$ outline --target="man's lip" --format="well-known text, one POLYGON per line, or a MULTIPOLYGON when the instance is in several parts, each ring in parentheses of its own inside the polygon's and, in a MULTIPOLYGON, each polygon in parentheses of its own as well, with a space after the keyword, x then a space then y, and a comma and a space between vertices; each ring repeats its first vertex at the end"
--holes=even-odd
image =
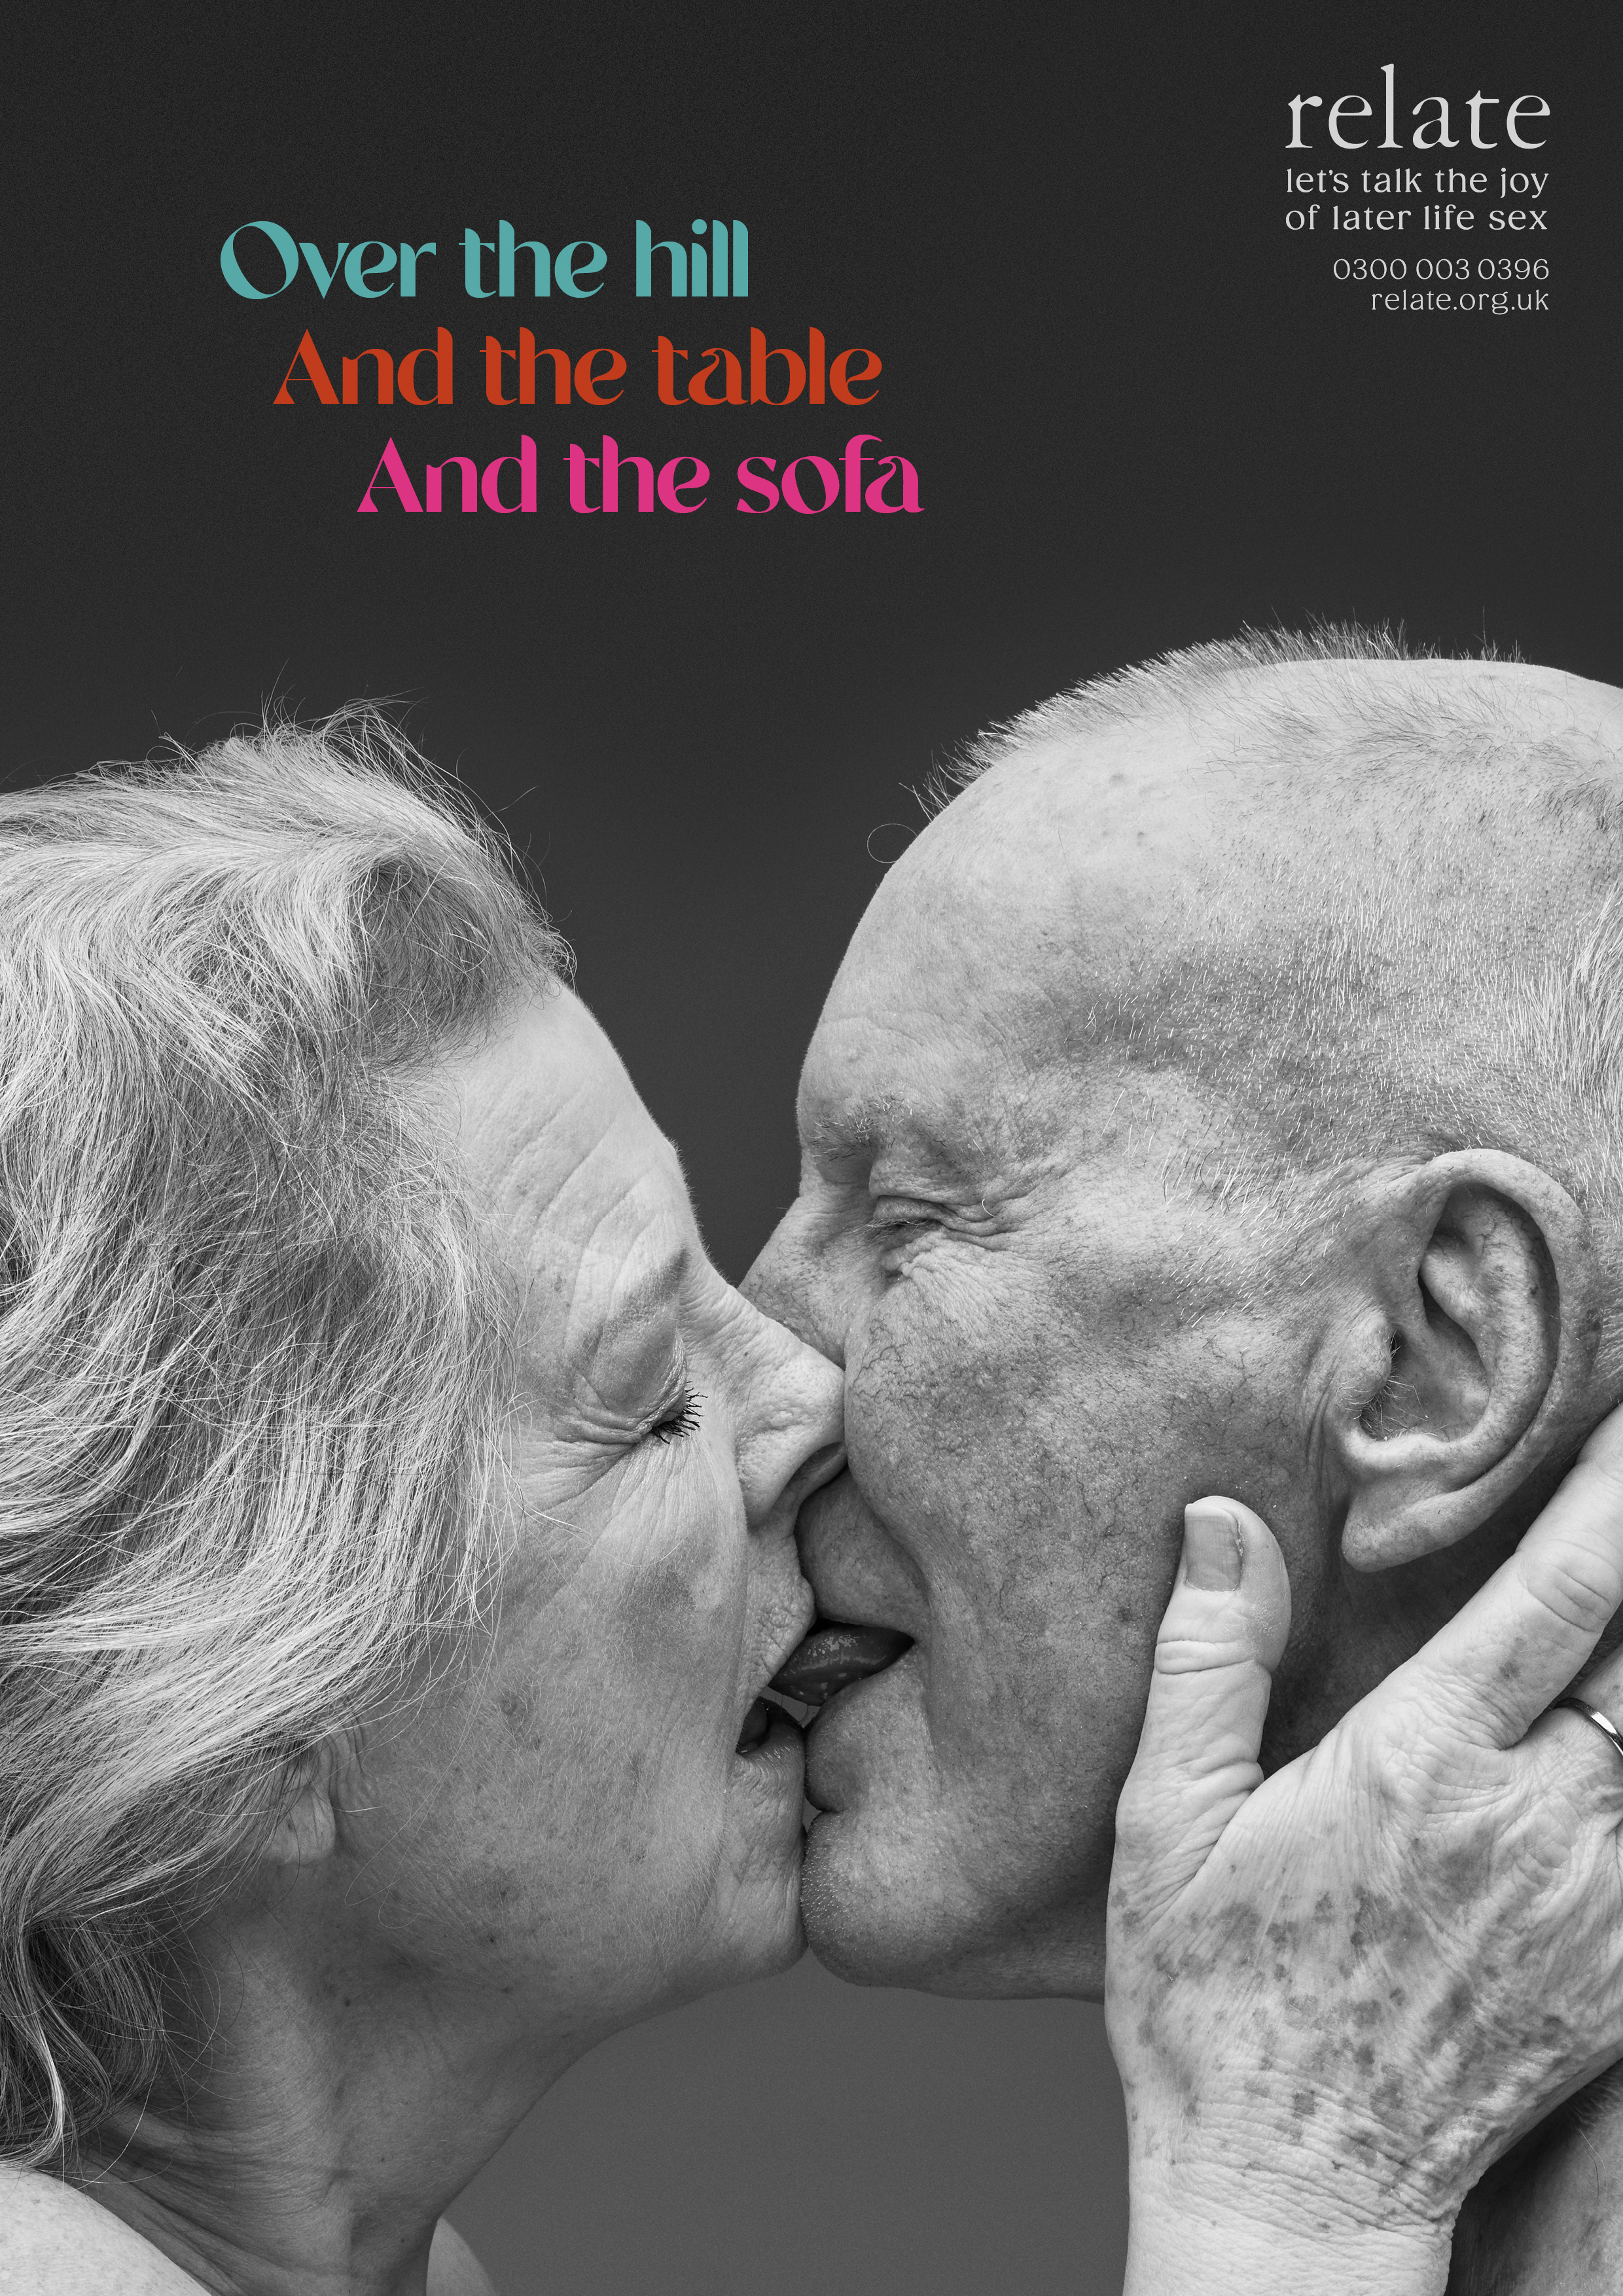
POLYGON ((913 1638, 891 1628, 819 1620, 772 1678, 770 1689, 809 1707, 820 1707, 840 1690, 891 1665, 912 1645, 913 1638))
POLYGON ((815 1597, 816 1627, 889 1622, 904 1616, 921 1617, 929 1606, 923 1576, 891 1531, 883 1512, 870 1496, 848 1459, 842 1472, 809 1496, 798 1513, 795 1535, 802 1569, 815 1597))

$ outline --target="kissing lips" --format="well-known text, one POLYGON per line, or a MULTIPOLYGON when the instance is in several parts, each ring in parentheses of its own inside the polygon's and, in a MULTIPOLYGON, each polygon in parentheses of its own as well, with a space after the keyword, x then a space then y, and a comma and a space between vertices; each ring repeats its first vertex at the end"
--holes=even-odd
POLYGON ((785 1696, 806 1707, 819 1708, 849 1685, 885 1669, 912 1646, 912 1637, 888 1628, 819 1621, 772 1677, 766 1695, 755 1698, 746 1714, 735 1751, 744 1756, 764 1744, 775 1717, 790 1720, 775 1699, 785 1696))
POLYGON ((807 1706, 819 1707, 852 1683, 885 1669, 912 1646, 912 1637, 889 1628, 820 1621, 775 1676, 769 1688, 807 1706))

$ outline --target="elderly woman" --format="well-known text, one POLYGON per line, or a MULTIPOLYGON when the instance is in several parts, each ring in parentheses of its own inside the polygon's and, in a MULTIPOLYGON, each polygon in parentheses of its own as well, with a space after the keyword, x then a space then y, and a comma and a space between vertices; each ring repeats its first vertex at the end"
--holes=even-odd
MULTIPOLYGON (((616 2029, 704 1991, 783 1968, 799 1952, 800 1733, 762 1693, 812 1623, 793 1544, 798 1505, 840 1461, 840 1373, 747 1304, 707 1261, 677 1166, 493 841, 381 727, 365 725, 234 739, 163 767, 108 770, 0 802, 0 1218, 5 1285, 0 1324, 0 2103, 7 2284, 37 2289, 466 2295, 488 2284, 439 2215, 554 2079, 616 2029)), ((1288 1772, 1257 1792, 1256 1741, 1281 1632, 1280 1562, 1264 1526, 1235 1511, 1239 1584, 1209 1584, 1195 1521, 1124 1833, 1137 1913, 1118 1914, 1111 1984, 1138 2159, 1135 2286, 1207 2286, 1199 2227, 1214 2227, 1256 2290, 1354 2287, 1329 2153, 1286 2141, 1311 2035, 1282 2009, 1320 1980, 1310 1923, 1289 1973, 1224 1962, 1234 1891, 1313 1893, 1373 1853, 1419 1903, 1443 1849, 1431 1820, 1464 1778, 1478 1848, 1540 1799, 1560 1761, 1598 1799, 1595 1734, 1460 1746, 1364 1841, 1288 1772), (1208 2086, 1282 2115, 1266 2185, 1299 2196, 1295 2228, 1250 2208, 1246 2146, 1198 2105, 1208 2086)), ((1623 2045, 1616 1839, 1570 1795, 1550 1821, 1582 1891, 1551 1899, 1548 1861, 1501 1889, 1472 1931, 1491 1948, 1558 1914, 1585 1975, 1553 2019, 1511 1949, 1461 2011, 1472 2085, 1471 2142, 1435 2133, 1463 2078, 1394 2006, 1382 2061, 1407 2051, 1414 2146, 1396 2167, 1358 2152, 1357 2230, 1386 2291, 1434 2288, 1453 2208, 1497 2144, 1623 2045)), ((1437 1660, 1436 1694, 1519 1665, 1543 1702, 1582 1665, 1611 1602, 1552 1629, 1523 1573, 1437 1660)), ((1573 1536, 1623 1559, 1614 1486, 1590 1472, 1546 1538, 1545 1570, 1567 1569, 1573 1536)), ((1321 2079, 1325 2129, 1358 2144, 1362 2098, 1321 2079)), ((1420 1923, 1395 1990, 1424 1988, 1443 1958, 1420 1923)), ((1349 1761, 1389 1725, 1349 1717, 1349 1761)))

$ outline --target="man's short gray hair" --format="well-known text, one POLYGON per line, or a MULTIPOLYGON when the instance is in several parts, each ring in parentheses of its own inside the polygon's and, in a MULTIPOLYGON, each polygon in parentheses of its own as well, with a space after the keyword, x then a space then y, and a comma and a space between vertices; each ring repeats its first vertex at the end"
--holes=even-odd
POLYGON ((556 979, 567 953, 522 890, 500 840, 376 714, 356 710, 311 728, 272 725, 209 747, 0 797, 0 2154, 24 2164, 65 2163, 113 2107, 136 2106, 176 2063, 163 2008, 165 1961, 197 1912, 252 1863, 301 1764, 321 1742, 386 1709, 478 1620, 498 1545, 509 1310, 455 1175, 428 1071, 435 1051, 488 1031, 508 1003, 556 979))

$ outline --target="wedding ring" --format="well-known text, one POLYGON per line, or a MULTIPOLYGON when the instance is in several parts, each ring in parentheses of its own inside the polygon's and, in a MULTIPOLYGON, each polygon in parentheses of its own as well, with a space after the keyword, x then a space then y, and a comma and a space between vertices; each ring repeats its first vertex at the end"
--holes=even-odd
POLYGON ((1554 1702, 1551 1710, 1568 1709, 1580 1715, 1605 1737, 1623 1760, 1623 1734, 1608 1717, 1576 1696, 1565 1696, 1554 1702))

